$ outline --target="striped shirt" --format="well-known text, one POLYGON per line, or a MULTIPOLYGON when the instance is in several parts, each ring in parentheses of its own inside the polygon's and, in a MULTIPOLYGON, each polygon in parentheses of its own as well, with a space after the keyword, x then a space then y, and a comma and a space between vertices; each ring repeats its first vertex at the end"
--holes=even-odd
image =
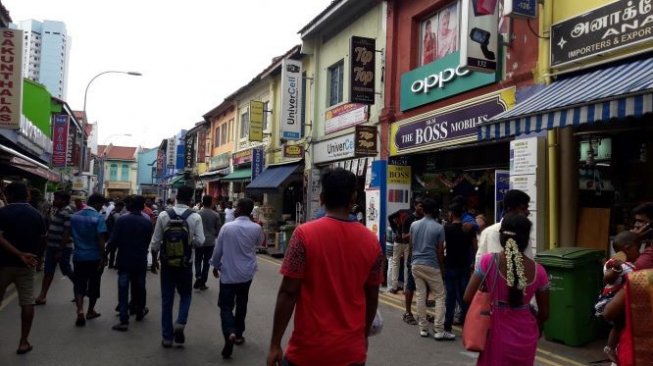
MULTIPOLYGON (((50 216, 47 238, 47 245, 50 247, 57 247, 61 246, 63 235, 65 230, 70 230, 70 219, 73 212, 72 208, 68 205, 60 209, 53 209, 50 216)), ((66 244, 66 247, 71 248, 74 246, 71 240, 70 242, 66 244)))

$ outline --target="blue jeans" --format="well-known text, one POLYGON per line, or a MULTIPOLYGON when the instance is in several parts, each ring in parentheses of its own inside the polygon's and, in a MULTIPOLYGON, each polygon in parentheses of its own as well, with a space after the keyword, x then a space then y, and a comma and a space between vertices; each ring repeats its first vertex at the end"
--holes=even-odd
POLYGON ((146 275, 146 271, 128 271, 120 270, 118 274, 118 289, 119 301, 120 319, 121 323, 127 323, 129 320, 129 289, 131 284, 132 290, 132 302, 137 314, 142 314, 145 305, 146 291, 145 281, 146 275))
POLYGON ((463 324, 468 309, 468 305, 463 300, 464 293, 470 278, 470 268, 454 269, 446 269, 445 274, 446 298, 445 305, 446 309, 444 327, 445 331, 451 331, 452 329, 456 307, 457 302, 461 308, 461 321, 463 324))
POLYGON ((242 283, 228 284, 220 283, 220 288, 218 301, 218 305, 220 309, 220 313, 222 326, 222 330, 226 340, 231 333, 235 334, 238 338, 242 337, 245 327, 245 319, 247 311, 249 289, 252 281, 242 283), (234 314, 234 305, 235 307, 235 317, 234 314))
POLYGON ((209 261, 213 255, 214 246, 195 248, 195 278, 199 280, 205 286, 208 279, 209 269, 210 268, 209 261))
POLYGON ((173 334, 172 312, 173 308, 175 293, 175 289, 180 294, 180 300, 176 324, 186 325, 192 297, 192 285, 193 273, 191 267, 181 268, 170 268, 162 265, 161 272, 162 319, 162 337, 166 340, 172 340, 173 334))

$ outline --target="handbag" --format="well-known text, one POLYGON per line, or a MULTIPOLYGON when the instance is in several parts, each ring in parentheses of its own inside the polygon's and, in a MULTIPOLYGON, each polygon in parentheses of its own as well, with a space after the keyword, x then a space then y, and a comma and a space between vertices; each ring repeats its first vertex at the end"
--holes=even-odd
POLYGON ((475 294, 467 312, 462 337, 463 345, 467 351, 480 352, 484 351, 488 334, 490 329, 491 323, 493 289, 496 284, 496 274, 498 270, 495 254, 491 263, 482 280, 481 285, 475 294), (492 290, 487 291, 486 279, 488 274, 493 267, 495 268, 495 277, 492 290))

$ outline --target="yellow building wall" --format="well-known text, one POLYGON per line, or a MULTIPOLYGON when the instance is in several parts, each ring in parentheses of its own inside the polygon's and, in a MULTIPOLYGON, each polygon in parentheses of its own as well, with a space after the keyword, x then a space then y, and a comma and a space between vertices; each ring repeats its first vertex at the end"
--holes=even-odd
POLYGON ((210 140, 210 146, 211 156, 216 156, 227 152, 231 153, 234 152, 234 147, 236 124, 236 119, 235 108, 231 108, 228 112, 222 114, 216 119, 211 123, 211 128, 209 132, 210 140), (227 143, 220 146, 216 147, 215 141, 216 135, 216 128, 223 124, 227 124, 233 119, 232 126, 232 130, 227 143))
POLYGON ((553 24, 582 14, 602 6, 615 2, 614 0, 553 0, 553 24))

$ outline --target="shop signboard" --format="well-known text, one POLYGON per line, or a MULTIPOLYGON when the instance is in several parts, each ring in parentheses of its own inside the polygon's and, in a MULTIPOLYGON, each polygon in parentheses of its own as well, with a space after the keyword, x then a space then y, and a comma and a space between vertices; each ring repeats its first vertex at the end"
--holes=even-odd
POLYGON ((247 163, 250 163, 252 160, 252 150, 254 149, 249 149, 241 151, 240 151, 232 155, 233 165, 239 165, 247 163))
POLYGON ((355 157, 355 138, 354 133, 323 141, 319 142, 313 145, 314 163, 316 164, 339 160, 348 159, 355 157))
POLYGON ((52 165, 54 167, 65 167, 66 165, 68 145, 69 120, 69 116, 64 114, 54 115, 53 136, 53 142, 52 165))
POLYGON ((72 189, 76 191, 86 190, 86 179, 88 179, 84 176, 74 176, 72 180, 72 189))
POLYGON ((195 164, 195 140, 196 134, 186 134, 185 139, 184 168, 188 169, 192 169, 195 164))
POLYGON ((390 134, 390 155, 396 155, 408 151, 446 146, 466 138, 475 138, 478 132, 477 125, 494 116, 505 111, 514 105, 515 99, 515 88, 509 88, 501 91, 483 96, 468 102, 461 103, 400 122, 392 124, 390 134))
POLYGON ((511 175, 519 175, 536 174, 538 165, 537 164, 538 153, 537 146, 537 140, 529 139, 520 139, 518 140, 511 141, 510 158, 510 169, 511 175))
POLYGON ((2 70, 3 79, 0 85, 0 128, 9 129, 19 129, 21 120, 23 91, 23 32, 18 30, 3 28, 1 32, 2 36, 2 44, 0 48, 0 70, 2 70))
POLYGON ((352 35, 350 45, 351 66, 350 75, 350 101, 353 103, 370 104, 374 104, 375 98, 375 39, 355 36, 352 35))
POLYGON ((157 177, 163 176, 162 175, 164 171, 165 161, 165 154, 164 150, 160 149, 157 152, 157 167, 156 165, 157 177))
POLYGON ((309 221, 317 217, 321 207, 320 200, 321 187, 320 178, 320 169, 313 168, 308 173, 308 183, 309 207, 307 211, 307 216, 306 221, 309 221))
POLYGON ((649 0, 631 1, 620 0, 572 18, 552 25, 550 38, 551 58, 551 67, 558 67, 590 58, 601 56, 602 61, 607 52, 630 48, 643 43, 653 41, 653 2, 649 0))
POLYGON ((369 117, 369 108, 367 105, 354 103, 348 103, 329 110, 325 113, 325 134, 329 134, 341 130, 348 128, 367 121, 369 117))
POLYGON ((287 140, 297 140, 301 138, 302 95, 302 65, 301 61, 287 59, 283 59, 282 63, 281 82, 281 117, 280 121, 281 127, 281 138, 287 140))
POLYGON ((249 108, 249 116, 250 120, 249 131, 249 141, 263 141, 263 134, 264 108, 264 103, 260 101, 250 101, 249 108))
POLYGON ((504 0, 504 15, 509 17, 532 18, 537 18, 537 0, 504 0))
POLYGON ((166 155, 166 165, 169 169, 170 167, 174 168, 176 164, 176 138, 174 137, 170 137, 172 138, 168 138, 167 142, 166 155))
POLYGON ((495 222, 499 222, 502 217, 503 211, 504 211, 502 206, 505 194, 510 188, 510 172, 505 170, 495 170, 495 222))
POLYGON ((304 147, 301 145, 285 145, 283 149, 283 157, 286 158, 290 158, 294 159, 303 158, 304 156, 304 147))
POLYGON ((358 125, 360 126, 356 126, 355 133, 355 156, 376 156, 378 152, 378 130, 376 126, 362 126, 358 125))
POLYGON ((196 160, 197 163, 205 163, 206 161, 206 149, 207 137, 207 133, 206 129, 202 128, 198 133, 197 149, 196 160))
POLYGON ((446 98, 498 81, 498 73, 492 73, 472 72, 460 64, 460 52, 454 52, 433 62, 403 74, 401 80, 400 110, 403 111, 446 98))
POLYGON ((496 74, 498 67, 499 52, 498 51, 498 10, 499 0, 462 0, 461 34, 460 61, 460 65, 469 69, 485 73, 496 74))
POLYGON ((231 153, 227 152, 214 156, 210 157, 209 170, 215 170, 229 166, 231 157, 231 153))
POLYGON ((252 182, 263 170, 264 164, 264 150, 259 148, 255 148, 257 149, 252 149, 252 163, 251 170, 252 168, 251 178, 252 182))

